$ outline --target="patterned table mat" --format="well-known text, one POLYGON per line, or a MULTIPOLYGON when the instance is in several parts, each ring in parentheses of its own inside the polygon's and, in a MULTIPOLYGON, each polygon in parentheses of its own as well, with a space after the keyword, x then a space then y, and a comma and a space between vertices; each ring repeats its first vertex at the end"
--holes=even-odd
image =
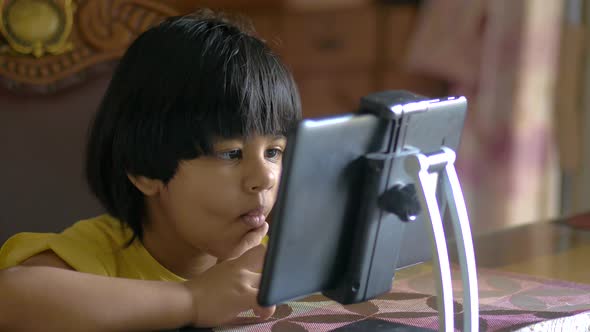
MULTIPOLYGON (((371 331, 404 331, 403 326, 421 327, 425 331, 438 329, 438 317, 432 268, 430 264, 422 264, 398 272, 390 292, 367 302, 350 305, 342 305, 317 294, 298 300, 279 305, 273 317, 266 322, 248 325, 219 327, 213 331, 250 331, 254 332, 271 331, 352 331, 356 330, 371 331)), ((525 275, 479 268, 478 273, 480 304, 480 319, 479 323, 481 331, 514 331, 526 327, 530 328, 525 331, 536 331, 552 324, 564 324, 568 326, 567 331, 590 331, 590 316, 582 313, 590 313, 590 285, 534 277, 525 275), (534 330, 529 329, 536 326, 534 330)), ((462 294, 460 280, 453 280, 454 285, 455 311, 455 327, 460 329, 462 325, 463 310, 461 298, 462 294)), ((453 276, 460 276, 459 270, 453 269, 453 276)))

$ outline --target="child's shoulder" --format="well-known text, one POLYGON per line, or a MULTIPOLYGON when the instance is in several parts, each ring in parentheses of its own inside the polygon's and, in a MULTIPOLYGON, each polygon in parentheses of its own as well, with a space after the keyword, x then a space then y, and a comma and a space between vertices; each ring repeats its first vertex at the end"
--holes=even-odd
POLYGON ((80 220, 62 232, 62 235, 72 240, 81 241, 89 241, 97 245, 110 248, 125 244, 133 235, 131 230, 117 219, 107 214, 104 214, 90 219, 80 220))
POLYGON ((102 215, 94 218, 79 221, 60 233, 37 233, 27 232, 14 235, 0 247, 0 268, 5 268, 17 265, 26 260, 47 251, 52 251, 76 270, 98 274, 108 275, 112 273, 113 258, 109 258, 132 237, 132 232, 125 227, 116 219, 108 215, 102 215))

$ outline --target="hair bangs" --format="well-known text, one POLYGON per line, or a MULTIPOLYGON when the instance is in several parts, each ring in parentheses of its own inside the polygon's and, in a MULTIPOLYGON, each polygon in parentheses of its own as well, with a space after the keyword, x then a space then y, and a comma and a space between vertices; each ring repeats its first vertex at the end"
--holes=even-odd
POLYGON ((199 84, 200 90, 190 92, 201 97, 192 98, 195 102, 195 108, 200 108, 198 112, 191 112, 196 118, 189 122, 193 123, 192 133, 194 146, 203 153, 208 154, 212 153, 212 144, 215 139, 224 138, 249 137, 255 135, 287 136, 288 132, 295 127, 301 116, 301 109, 299 95, 293 77, 277 56, 262 42, 250 36, 241 34, 239 42, 235 43, 235 48, 219 50, 226 55, 223 63, 212 64, 210 68, 221 67, 221 74, 209 76, 206 84, 199 84), (207 99, 206 106, 202 99, 207 99))

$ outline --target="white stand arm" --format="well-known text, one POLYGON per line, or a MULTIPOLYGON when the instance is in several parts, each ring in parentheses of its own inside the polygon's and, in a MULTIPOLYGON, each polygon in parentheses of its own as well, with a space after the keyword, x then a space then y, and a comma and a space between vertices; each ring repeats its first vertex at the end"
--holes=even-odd
POLYGON ((463 330, 477 332, 479 327, 479 308, 477 278, 474 252, 472 239, 466 207, 457 174, 454 167, 456 155, 454 151, 443 147, 441 152, 429 156, 419 153, 408 156, 405 164, 407 172, 414 178, 416 185, 416 191, 425 215, 431 236, 433 251, 434 271, 436 275, 437 299, 437 304, 439 312, 439 331, 454 331, 453 292, 452 288, 450 262, 445 237, 444 228, 436 195, 436 183, 431 180, 432 174, 439 174, 442 178, 443 193, 447 201, 456 240, 463 288, 464 323, 463 330))

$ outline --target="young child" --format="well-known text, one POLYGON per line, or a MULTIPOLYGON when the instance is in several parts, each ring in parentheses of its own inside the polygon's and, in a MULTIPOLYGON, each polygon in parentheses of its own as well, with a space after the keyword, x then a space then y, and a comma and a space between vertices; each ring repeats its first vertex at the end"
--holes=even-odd
POLYGON ((253 309, 259 320, 270 318, 275 308, 259 308, 256 299, 265 250, 261 243, 268 230, 266 219, 276 199, 287 132, 300 118, 300 101, 292 76, 276 55, 248 31, 211 12, 201 12, 196 15, 171 18, 142 34, 129 48, 117 67, 91 127, 87 149, 86 168, 88 184, 109 214, 78 222, 59 234, 20 233, 8 240, 0 251, 0 330, 53 331, 112 331, 159 330, 189 325, 207 327, 235 322, 241 312, 253 309))

